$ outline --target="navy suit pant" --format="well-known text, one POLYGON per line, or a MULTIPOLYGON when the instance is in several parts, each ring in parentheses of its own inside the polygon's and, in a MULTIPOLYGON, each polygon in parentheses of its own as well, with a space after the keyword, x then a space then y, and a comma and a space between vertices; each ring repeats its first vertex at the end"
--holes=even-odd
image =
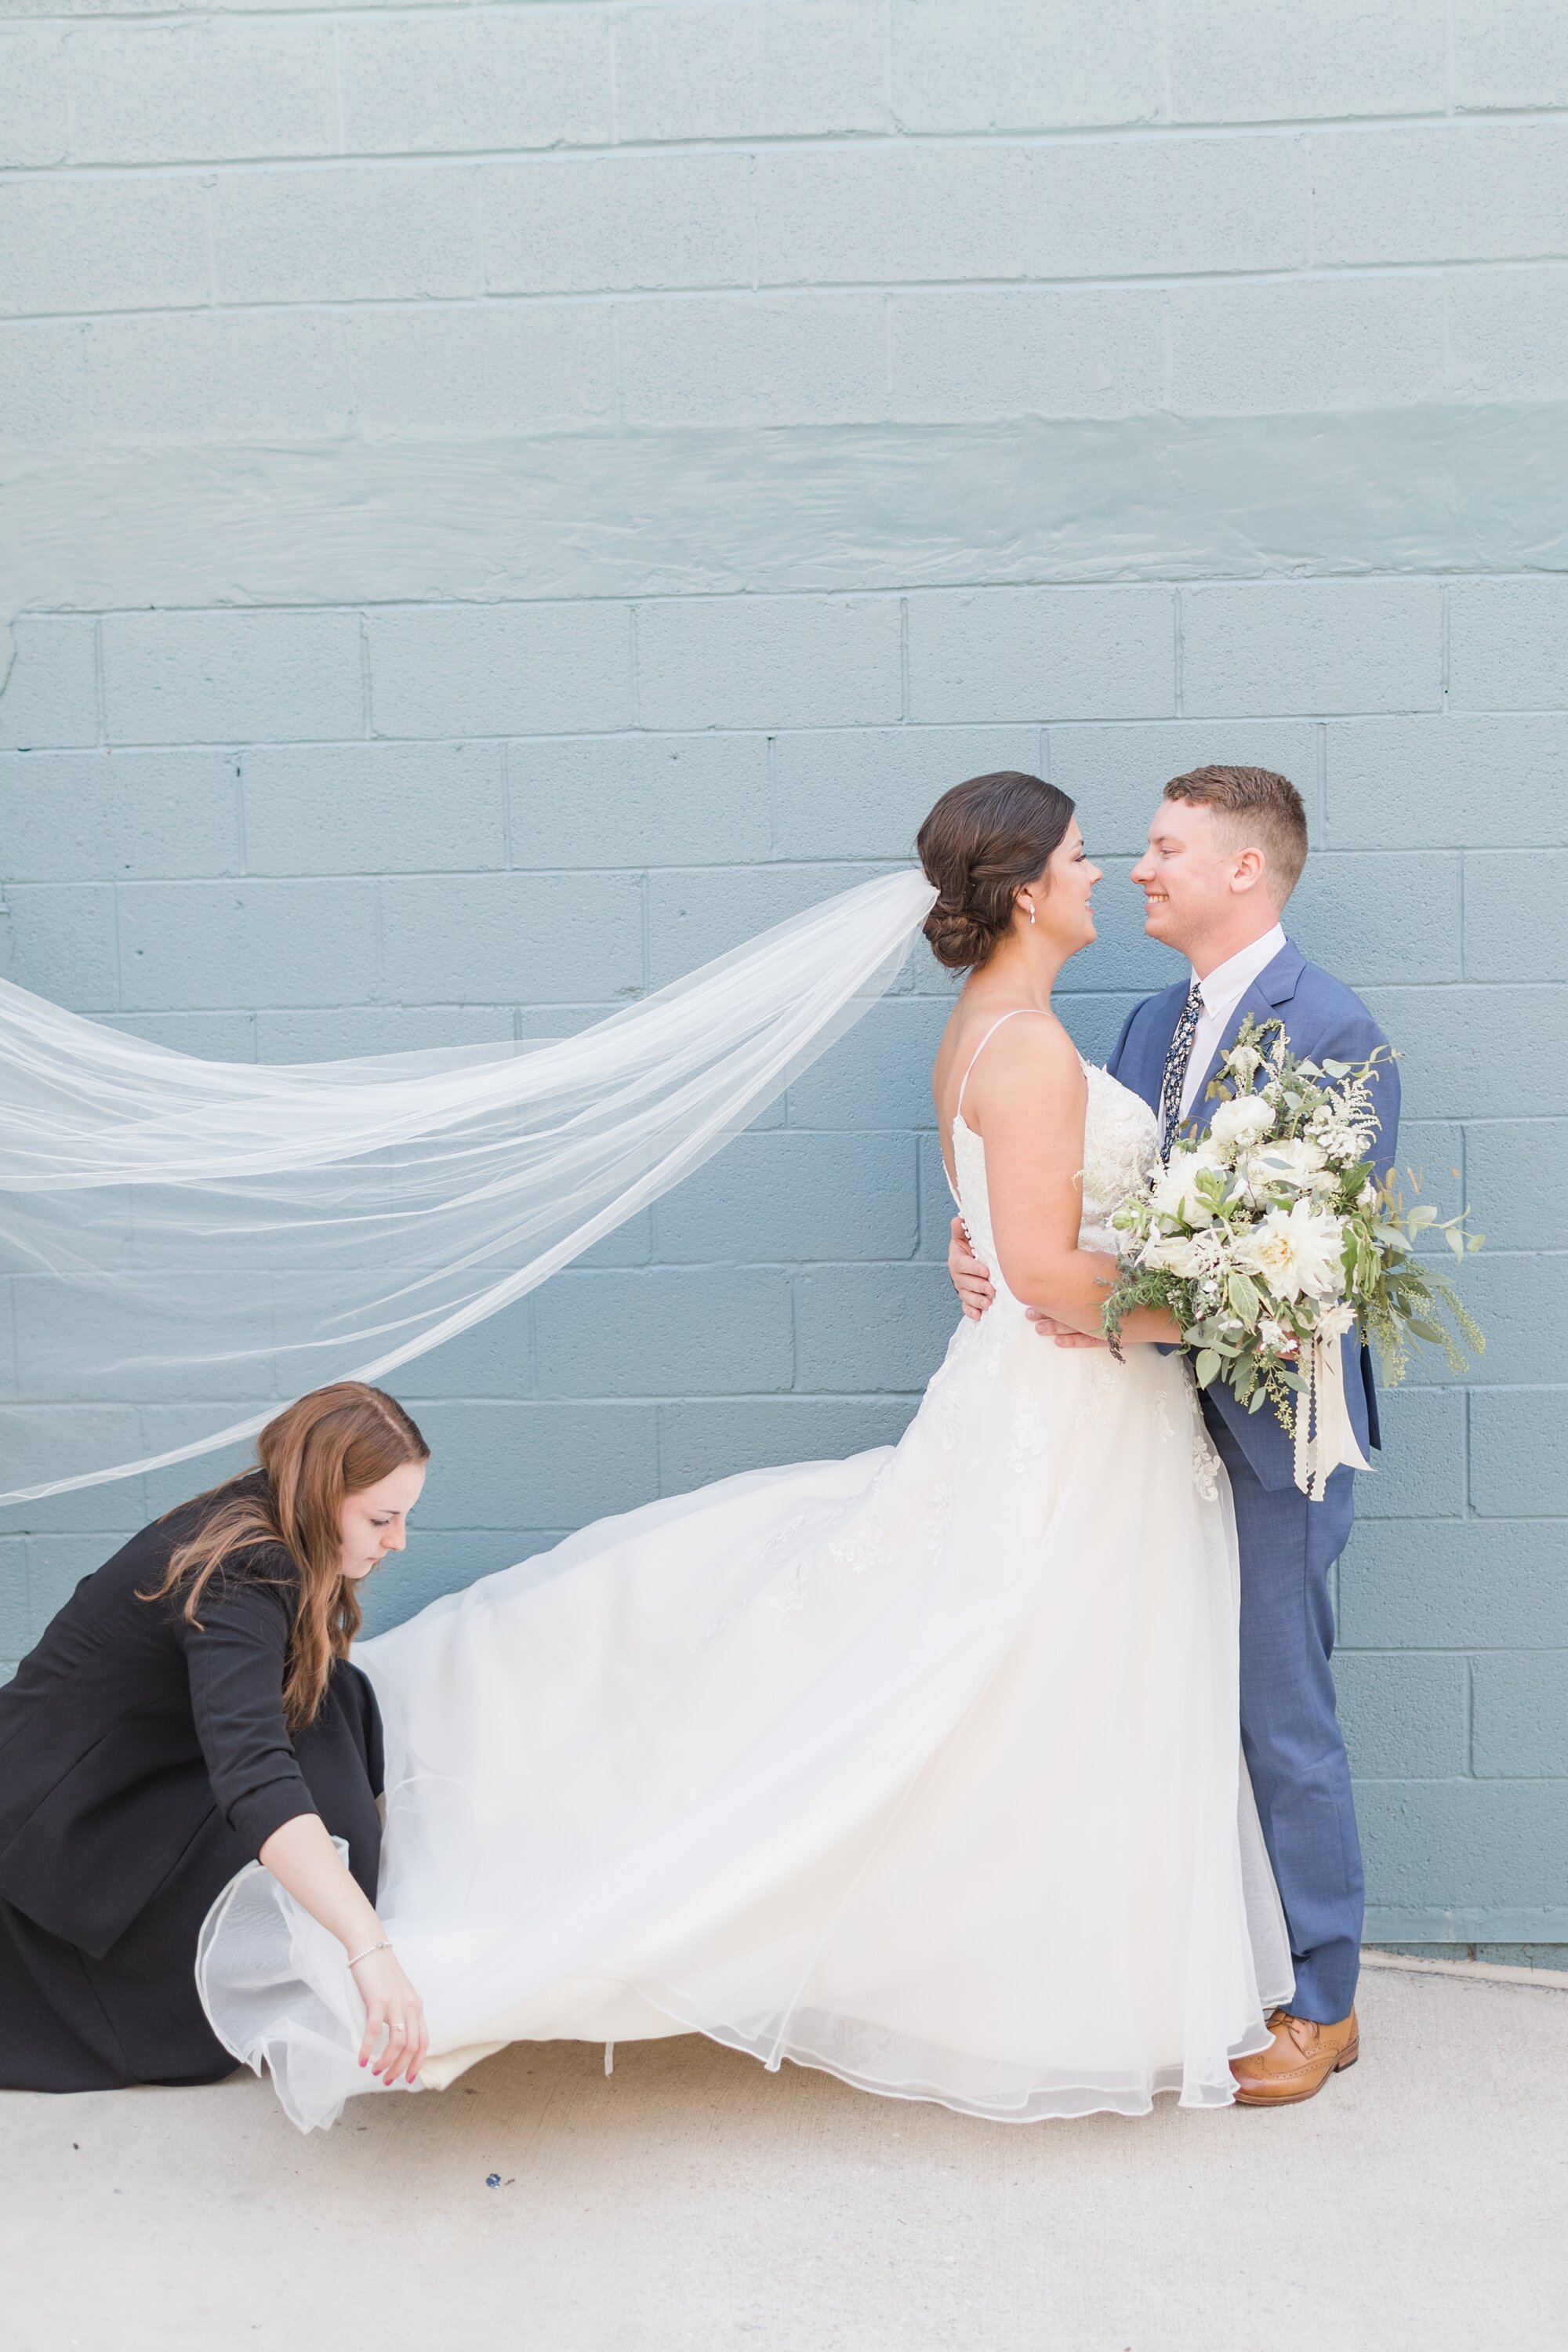
POLYGON ((1347 2016, 1356 1990, 1364 1901, 1363 1870, 1346 1751, 1337 1716, 1331 1663, 1335 1633, 1329 1576, 1350 1535, 1353 1514, 1353 1472, 1342 1467, 1331 1474, 1323 1501, 1312 1503, 1293 1486, 1276 1490, 1263 1486, 1216 1410, 1205 1408, 1205 1422, 1230 1478, 1238 1532, 1240 1566, 1240 1711, 1243 1747, 1288 1927, 1296 1975, 1293 2012, 1323 2023, 1347 2016))

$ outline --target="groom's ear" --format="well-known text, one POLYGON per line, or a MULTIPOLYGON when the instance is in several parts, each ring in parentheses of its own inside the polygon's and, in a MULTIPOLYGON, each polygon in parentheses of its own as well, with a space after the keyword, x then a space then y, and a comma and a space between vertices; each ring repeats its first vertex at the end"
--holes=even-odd
POLYGON ((1266 853, 1256 845, 1248 845, 1236 853, 1232 867, 1231 887, 1236 893, 1247 892, 1262 887, 1271 899, 1280 903, 1272 886, 1266 853))

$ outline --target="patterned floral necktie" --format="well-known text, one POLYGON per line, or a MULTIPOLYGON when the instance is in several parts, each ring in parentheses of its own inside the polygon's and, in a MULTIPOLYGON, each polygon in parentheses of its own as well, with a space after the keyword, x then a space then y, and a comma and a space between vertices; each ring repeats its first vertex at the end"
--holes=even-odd
POLYGON ((1167 1161, 1179 1122, 1182 1097, 1197 1025, 1205 1007, 1201 983, 1194 983, 1176 1025, 1165 1060, 1161 1096, 1161 1158, 1167 1161))

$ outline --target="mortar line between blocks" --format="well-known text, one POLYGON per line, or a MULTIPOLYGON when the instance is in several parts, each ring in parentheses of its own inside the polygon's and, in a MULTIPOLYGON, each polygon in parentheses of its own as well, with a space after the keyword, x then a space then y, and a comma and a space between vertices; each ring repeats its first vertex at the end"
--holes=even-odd
POLYGON ((1463 1463, 1465 1507, 1462 1517, 1467 1519, 1474 1519, 1480 1516, 1475 1504, 1473 1491, 1473 1452, 1471 1444, 1474 1391, 1468 1387, 1462 1391, 1461 1442, 1463 1448, 1463 1463))
MULTIPOLYGON (((743 597, 752 602, 859 602, 957 595, 1117 594, 1215 587, 1249 591, 1327 586, 1448 585, 1452 575, 1434 563, 1414 568, 1337 569, 1306 573, 1248 575, 1217 570, 1185 573, 1178 584, 1166 571, 1116 578, 1079 576, 1002 581, 982 572, 908 587, 887 584, 847 588, 838 584, 756 588, 623 589, 575 595, 560 592, 518 596, 449 595, 428 600, 410 593, 359 602, 345 596, 324 603, 297 594, 242 606, 205 604, 108 604, 94 608, 101 617, 145 618, 151 609, 163 618, 248 618, 269 614, 414 614, 613 605, 732 604, 743 597)), ((1537 716, 1562 719, 1568 703, 1521 704, 1501 708, 1459 705, 1456 716, 1507 720, 1537 716)), ((1436 715, 1431 704, 1412 702, 1392 707, 1352 709, 1329 714, 1336 722, 1436 715)), ((1463 574, 1497 583, 1554 587, 1563 575, 1526 568, 1463 574)), ((1242 723, 1315 719, 1324 716, 1321 707, 1216 715, 1242 723)), ((1139 718, 1068 717, 1058 723, 1131 726, 1168 724, 1169 712, 1139 718)), ((49 606, 28 611, 26 618, 81 619, 81 608, 49 606)), ((931 726, 1022 723, 985 715, 976 719, 929 720, 931 726)), ((571 735, 626 733, 619 728, 542 730, 571 735)), ((407 740, 479 740, 467 733, 407 740)), ((177 749, 177 741, 126 746, 138 749, 177 749)), ((757 724, 740 724, 725 731, 763 732, 757 724)), ((689 725, 658 732, 705 732, 689 725)), ((301 741, 334 741, 334 738, 300 738, 301 741)))
POLYGON ((1449 708, 1450 680, 1450 582, 1445 578, 1439 578, 1440 656, 1439 707, 1443 715, 1447 715, 1449 708))
MULTIPOLYGON (((1133 269, 1094 276, 999 277, 988 274, 922 278, 826 278, 807 284, 765 279, 753 286, 739 279, 658 288, 507 288, 428 296, 416 290, 370 297, 313 293, 251 299, 201 299, 17 311, 0 316, 0 327, 202 316, 291 315, 302 311, 348 316, 358 312, 587 307, 631 295, 648 305, 713 299, 744 302, 758 293, 775 299, 808 302, 837 296, 938 293, 1066 296, 1132 289, 1153 294, 1194 286, 1326 284, 1341 280, 1559 271, 1562 260, 1552 254, 1498 255, 1412 260, 1299 263, 1247 269, 1133 269)), ((1309 408, 1284 413, 1310 419, 1339 412, 1309 408)), ((27 179, 48 179, 47 173, 31 173, 27 179)), ((18 183, 1 174, 0 187, 18 183)))
MULTIPOLYGON (((1379 114, 1149 119, 1134 122, 1088 122, 998 130, 982 128, 734 132, 660 139, 584 141, 562 145, 385 150, 371 152, 289 153, 263 150, 237 154, 100 158, 63 164, 8 165, 0 177, 19 181, 69 177, 174 176, 220 169, 245 175, 287 171, 307 175, 346 170, 465 169, 477 165, 552 171, 597 161, 685 159, 785 152, 890 154, 916 150, 1032 151, 1077 146, 1177 146, 1211 142, 1218 135, 1246 142, 1282 144, 1309 135, 1345 142, 1363 138, 1448 129, 1463 133, 1514 124, 1562 127, 1568 105, 1537 102, 1462 113, 1449 100, 1441 108, 1379 114)), ((149 20, 141 13, 125 16, 65 15, 27 19, 38 30, 56 24, 63 33, 116 20, 140 26, 149 20)), ((442 26, 451 21, 450 3, 420 10, 395 0, 371 17, 419 16, 442 26)), ((275 7, 253 13, 319 20, 328 11, 275 7)), ((164 16, 175 14, 179 0, 169 0, 164 16)))

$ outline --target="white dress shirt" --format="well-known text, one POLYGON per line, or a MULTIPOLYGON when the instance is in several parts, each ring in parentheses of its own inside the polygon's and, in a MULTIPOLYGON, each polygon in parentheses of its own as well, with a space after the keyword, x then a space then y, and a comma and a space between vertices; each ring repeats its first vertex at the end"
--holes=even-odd
POLYGON ((1201 987, 1204 1007, 1197 1023, 1184 1079, 1179 1116, 1182 1124, 1187 1122, 1211 1062, 1235 1011, 1248 988, 1288 943, 1282 926, 1278 923, 1267 933, 1214 970, 1200 982, 1194 970, 1189 984, 1201 987))

